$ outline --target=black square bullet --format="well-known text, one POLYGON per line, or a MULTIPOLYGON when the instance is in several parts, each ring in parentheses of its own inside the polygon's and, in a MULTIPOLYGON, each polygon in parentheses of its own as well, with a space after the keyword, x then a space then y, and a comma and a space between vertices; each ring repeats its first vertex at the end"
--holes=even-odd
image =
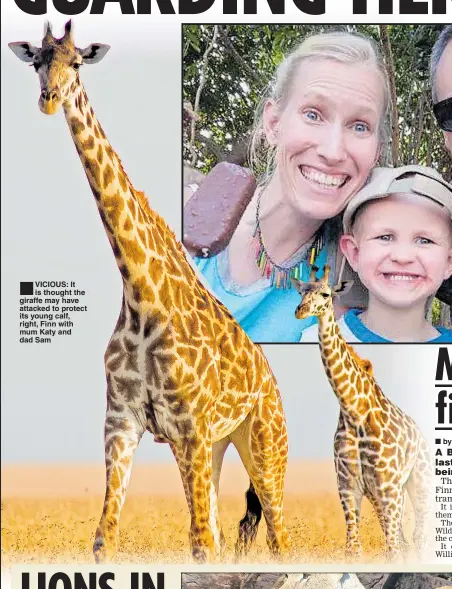
POLYGON ((34 283, 32 282, 20 282, 20 295, 26 295, 24 296, 33 295, 34 290, 33 289, 33 287, 34 283))
POLYGON ((435 444, 441 444, 441 439, 435 439, 435 444))

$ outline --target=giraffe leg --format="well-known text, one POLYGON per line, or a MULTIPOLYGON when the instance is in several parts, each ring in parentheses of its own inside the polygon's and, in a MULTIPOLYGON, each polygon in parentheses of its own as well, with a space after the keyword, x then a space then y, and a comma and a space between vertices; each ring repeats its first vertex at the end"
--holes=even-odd
POLYGON ((220 536, 219 541, 219 546, 215 545, 216 552, 220 553, 224 550, 226 543, 224 535, 219 518, 218 507, 219 483, 223 459, 230 442, 228 437, 213 444, 212 451, 212 480, 215 496, 211 495, 211 502, 210 506, 211 514, 211 525, 213 530, 215 526, 219 531, 220 536))
POLYGON ((422 558, 433 543, 432 532, 433 528, 431 520, 432 512, 432 490, 431 461, 428 453, 426 458, 421 456, 417 460, 409 477, 405 486, 410 498, 413 507, 415 518, 415 528, 413 536, 413 540, 419 557, 422 558))
POLYGON ((106 491, 102 515, 96 533, 93 551, 96 562, 101 563, 110 561, 116 553, 119 535, 119 522, 120 514, 125 498, 127 488, 130 477, 134 452, 144 431, 139 419, 131 414, 125 416, 107 412, 105 423, 105 451, 106 473, 106 491))
POLYGON ((389 560, 396 561, 400 559, 402 550, 400 540, 403 536, 402 527, 402 522, 404 499, 404 488, 399 484, 392 484, 380 489, 374 499, 377 505, 377 513, 381 513, 380 519, 385 537, 386 543, 386 548, 389 560))
MULTIPOLYGON (((283 501, 284 479, 287 463, 287 433, 285 423, 281 418, 283 414, 279 398, 275 399, 264 395, 259 401, 247 417, 231 435, 232 441, 236 447, 252 482, 251 492, 247 497, 251 504, 258 497, 267 525, 267 543, 273 554, 278 555, 290 546, 289 536, 283 519, 283 501)), ((254 538, 252 534, 257 528, 257 521, 256 526, 249 528, 249 536, 243 529, 243 541, 238 540, 237 552, 245 552, 254 538)), ((258 512, 256 504, 252 511, 258 512)))
MULTIPOLYGON (((385 525, 386 525, 384 513, 380 502, 373 496, 369 495, 368 498, 370 502, 373 507, 378 519, 381 529, 385 531, 385 525)), ((402 526, 400 526, 399 531, 399 546, 402 551, 405 551, 410 547, 404 535, 402 526)), ((403 492, 401 510, 402 508, 402 515, 404 512, 405 498, 405 494, 403 492)))
POLYGON ((343 509, 346 522, 346 547, 345 551, 348 556, 357 557, 361 554, 362 548, 359 535, 359 526, 361 505, 363 493, 356 481, 348 471, 346 477, 344 468, 340 472, 337 468, 338 478, 338 488, 340 499, 343 509))
POLYGON ((171 448, 176 459, 182 480, 191 517, 191 524, 189 536, 192 555, 196 561, 202 563, 213 559, 215 547, 220 545, 220 531, 215 524, 218 519, 217 506, 211 507, 211 499, 216 503, 216 492, 212 477, 212 450, 210 426, 197 423, 197 433, 190 437, 184 437, 176 443, 171 444, 171 448))
MULTIPOLYGON (((407 551, 409 547, 409 544, 404 535, 403 528, 401 524, 399 531, 399 544, 402 551, 407 551)), ((402 499, 402 503, 401 507, 402 513, 402 518, 405 511, 405 506, 406 494, 407 493, 403 492, 402 499)))

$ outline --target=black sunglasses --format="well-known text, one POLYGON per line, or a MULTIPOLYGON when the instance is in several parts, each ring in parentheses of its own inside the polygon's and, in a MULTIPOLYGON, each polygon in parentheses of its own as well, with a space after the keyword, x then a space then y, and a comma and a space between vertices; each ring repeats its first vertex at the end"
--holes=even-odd
POLYGON ((450 97, 433 105, 433 111, 441 129, 448 132, 452 132, 452 97, 450 97))

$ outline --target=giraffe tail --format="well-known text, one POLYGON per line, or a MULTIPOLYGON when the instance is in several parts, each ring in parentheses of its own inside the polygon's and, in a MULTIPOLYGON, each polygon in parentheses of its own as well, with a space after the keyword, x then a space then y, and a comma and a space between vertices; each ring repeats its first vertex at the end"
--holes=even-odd
POLYGON ((262 516, 262 506, 251 481, 250 480, 250 485, 245 495, 246 501, 246 511, 245 515, 239 523, 239 535, 235 547, 236 559, 248 552, 256 537, 260 520, 262 516))

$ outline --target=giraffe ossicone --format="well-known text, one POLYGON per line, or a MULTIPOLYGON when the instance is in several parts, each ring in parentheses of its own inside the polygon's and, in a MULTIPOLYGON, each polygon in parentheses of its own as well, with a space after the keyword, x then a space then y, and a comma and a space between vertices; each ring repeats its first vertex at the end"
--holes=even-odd
POLYGON ((338 487, 347 527, 346 552, 351 555, 358 555, 361 550, 359 535, 359 523, 362 498, 366 496, 374 508, 385 537, 387 551, 391 560, 400 558, 407 545, 402 528, 402 520, 405 494, 406 490, 413 506, 416 522, 413 539, 419 556, 424 558, 431 540, 432 478, 432 461, 427 443, 415 422, 385 396, 374 378, 371 361, 361 358, 342 336, 334 314, 333 297, 346 292, 351 286, 351 282, 343 282, 335 287, 329 287, 328 280, 330 268, 325 266, 323 278, 317 280, 315 267, 307 284, 292 278, 292 284, 303 297, 295 312, 296 317, 302 319, 309 316, 318 317, 319 344, 322 361, 330 384, 339 402, 340 410, 339 420, 334 442, 334 455, 338 487))
POLYGON ((280 394, 273 374, 260 346, 254 344, 228 311, 200 282, 187 259, 182 246, 161 217, 151 209, 145 196, 133 187, 96 117, 79 77, 81 65, 99 62, 110 48, 96 42, 81 50, 74 45, 70 20, 61 39, 54 37, 50 25, 46 26, 41 48, 26 42, 9 43, 10 48, 21 60, 32 64, 40 77, 39 109, 46 114, 53 114, 62 106, 76 149, 83 165, 123 281, 123 301, 118 321, 105 353, 107 388, 107 409, 105 423, 106 492, 102 515, 97 529, 93 550, 97 562, 109 561, 116 553, 119 535, 119 519, 130 477, 134 452, 144 432, 149 430, 158 442, 169 443, 179 468, 191 516, 190 543, 193 557, 200 562, 212 559, 224 540, 218 516, 217 499, 221 467, 226 448, 232 443, 237 449, 252 482, 247 494, 247 513, 240 523, 236 551, 238 555, 248 550, 255 537, 262 512, 267 524, 267 542, 272 552, 278 555, 290 545, 283 517, 283 489, 287 458, 287 429, 280 394))

